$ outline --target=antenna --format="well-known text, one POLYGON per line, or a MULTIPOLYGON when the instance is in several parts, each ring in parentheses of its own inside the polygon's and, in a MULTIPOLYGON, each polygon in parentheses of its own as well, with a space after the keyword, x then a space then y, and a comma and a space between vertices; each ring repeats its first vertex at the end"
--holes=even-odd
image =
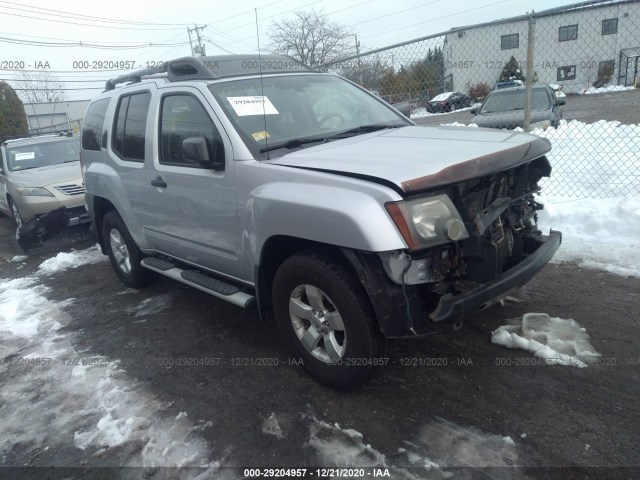
MULTIPOLYGON (((268 147, 268 134, 266 122, 266 112, 264 92, 262 67, 261 56, 260 39, 259 34, 258 19, 257 8, 254 8, 255 16, 256 30, 258 49, 258 59, 261 90, 262 101, 263 111, 263 115, 265 142, 265 147, 268 147)), ((269 159, 269 154, 267 150, 267 159, 269 159)))

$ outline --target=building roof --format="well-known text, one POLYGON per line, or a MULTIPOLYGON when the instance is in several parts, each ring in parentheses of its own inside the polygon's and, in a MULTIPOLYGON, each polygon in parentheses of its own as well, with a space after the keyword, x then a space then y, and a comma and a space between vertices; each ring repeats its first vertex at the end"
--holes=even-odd
POLYGON ((532 12, 532 14, 527 14, 471 25, 452 28, 448 33, 480 28, 488 26, 511 23, 521 21, 528 21, 531 17, 535 19, 557 15, 567 14, 573 12, 621 5, 626 4, 640 3, 640 0, 591 0, 545 10, 538 12, 532 12))

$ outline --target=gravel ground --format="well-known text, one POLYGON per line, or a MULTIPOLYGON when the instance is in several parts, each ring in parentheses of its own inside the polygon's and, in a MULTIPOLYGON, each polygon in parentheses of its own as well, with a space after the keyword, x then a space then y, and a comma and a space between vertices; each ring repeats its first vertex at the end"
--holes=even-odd
MULTIPOLYGON (((254 311, 245 311, 196 290, 163 278, 139 292, 124 288, 106 261, 40 278, 50 289, 46 295, 49 300, 75 299, 63 308, 71 319, 63 332, 73 339, 75 351, 119 361, 129 377, 136 380, 136 389, 161 404, 160 413, 171 419, 186 411, 190 419, 204 426, 198 434, 207 442, 209 455, 223 467, 214 477, 241 478, 243 471, 237 467, 304 467, 341 465, 339 452, 358 450, 350 464, 362 464, 383 455, 395 478, 411 478, 401 467, 413 465, 412 478, 440 478, 439 470, 417 469, 414 459, 432 459, 440 465, 459 466, 453 478, 640 478, 640 346, 640 280, 579 268, 571 264, 551 264, 517 295, 520 301, 496 306, 477 315, 462 331, 395 343, 388 363, 366 387, 342 394, 319 385, 299 367, 291 364, 272 323, 262 323, 254 311), (536 364, 527 352, 502 348, 490 342, 490 333, 498 326, 529 311, 576 319, 588 332, 603 361, 584 369, 536 364), (219 358, 217 366, 168 366, 167 358, 219 358), (515 464, 518 468, 477 469, 483 466, 497 467, 515 464), (256 365, 256 359, 267 359, 271 365, 256 365), (153 301, 156 310, 141 309, 153 301), (361 438, 345 429, 360 431, 361 438)), ((162 470, 97 470, 92 467, 118 467, 143 447, 139 443, 104 449, 76 449, 73 439, 62 434, 44 450, 27 442, 14 444, 0 456, 4 467, 29 465, 33 470, 2 469, 2 478, 171 478, 175 471, 161 477, 162 470), (36 468, 62 465, 77 468, 40 470, 36 468)), ((19 262, 8 261, 20 252, 14 241, 11 220, 0 218, 0 278, 14 278, 32 274, 48 255, 33 256, 19 262)), ((0 389, 7 389, 20 378, 7 369, 0 377, 0 389)), ((30 417, 36 420, 48 412, 33 410, 30 417)))

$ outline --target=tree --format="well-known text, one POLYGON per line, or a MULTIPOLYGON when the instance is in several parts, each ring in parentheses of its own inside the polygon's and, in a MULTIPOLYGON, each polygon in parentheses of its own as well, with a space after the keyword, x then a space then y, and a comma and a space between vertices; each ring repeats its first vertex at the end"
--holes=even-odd
POLYGON ((55 102, 64 101, 64 95, 61 82, 57 78, 46 71, 34 72, 28 72, 23 69, 15 83, 20 90, 21 97, 28 103, 34 103, 55 102))
POLYGON ((380 88, 379 83, 386 73, 392 70, 389 65, 378 58, 372 59, 356 59, 351 62, 345 62, 345 64, 337 64, 338 69, 336 73, 358 84, 371 91, 378 91, 380 88))
POLYGON ((498 80, 500 82, 512 80, 520 80, 524 82, 526 81, 526 77, 522 72, 518 63, 513 55, 504 67, 498 80))
POLYGON ((288 55, 311 67, 321 67, 331 62, 347 57, 355 52, 355 40, 353 34, 344 27, 330 20, 327 15, 314 9, 310 11, 300 11, 294 12, 294 18, 277 21, 273 21, 269 35, 271 42, 271 49, 276 53, 288 55))
POLYGON ((14 89, 4 81, 0 81, 0 137, 9 136, 24 135, 28 134, 28 126, 27 117, 22 103, 14 89))

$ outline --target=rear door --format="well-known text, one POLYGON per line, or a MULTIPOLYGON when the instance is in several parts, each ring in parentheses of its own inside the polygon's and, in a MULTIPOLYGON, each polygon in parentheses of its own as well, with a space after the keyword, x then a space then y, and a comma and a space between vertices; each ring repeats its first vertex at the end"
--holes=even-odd
POLYGON ((157 133, 149 173, 144 186, 147 198, 152 202, 154 215, 145 218, 145 234, 158 250, 176 258, 240 279, 245 278, 240 259, 241 230, 236 208, 234 168, 232 145, 227 135, 204 95, 196 88, 183 86, 162 89, 157 112, 157 133), (214 169, 185 160, 182 149, 182 143, 186 138, 204 137, 211 158, 219 152, 224 160, 224 168, 214 169))
POLYGON ((0 209, 6 213, 10 212, 8 207, 6 187, 6 180, 5 176, 7 172, 7 166, 5 163, 2 148, 0 148, 0 209))

